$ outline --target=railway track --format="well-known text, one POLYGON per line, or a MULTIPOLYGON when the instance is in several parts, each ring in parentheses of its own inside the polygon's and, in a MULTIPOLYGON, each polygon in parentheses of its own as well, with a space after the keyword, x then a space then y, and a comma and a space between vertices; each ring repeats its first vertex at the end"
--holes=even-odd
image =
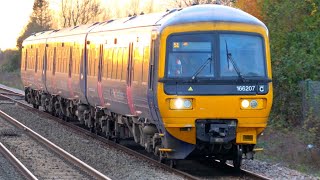
MULTIPOLYGON (((41 116, 45 116, 47 118, 52 119, 60 123, 73 129, 78 133, 84 135, 89 136, 99 141, 104 146, 106 145, 111 146, 131 155, 136 157, 143 161, 146 161, 160 168, 165 170, 176 174, 183 177, 185 179, 214 179, 218 177, 230 179, 230 178, 239 179, 237 178, 252 179, 269 179, 265 177, 246 170, 241 170, 239 173, 233 170, 232 166, 228 166, 221 168, 215 167, 217 163, 212 163, 209 165, 204 165, 198 162, 187 162, 176 169, 171 168, 167 165, 160 163, 149 155, 141 154, 141 151, 137 152, 138 147, 134 147, 133 149, 120 145, 109 140, 105 138, 92 133, 86 129, 80 127, 73 123, 68 123, 58 118, 52 116, 44 112, 34 109, 29 105, 23 102, 21 102, 21 98, 17 98, 16 93, 10 94, 10 92, 6 93, 1 92, 7 90, 0 88, 0 94, 5 98, 15 102, 19 105, 24 107, 31 111, 37 113, 41 116), (213 167, 217 169, 216 171, 211 170, 213 167), (197 168, 194 167, 195 163, 197 164, 197 168), (204 171, 209 171, 212 173, 207 173, 204 171), (188 166, 190 168, 184 168, 188 166), (201 167, 206 167, 204 168, 198 168, 201 167)), ((19 94, 22 96, 24 94, 19 94)))
MULTIPOLYGON (((77 179, 81 178, 90 179, 90 177, 93 179, 111 179, 96 170, 67 152, 62 149, 48 140, 24 125, 15 119, 0 110, 0 117, 16 127, 33 139, 34 141, 30 140, 30 138, 26 137, 17 134, 17 136, 21 136, 22 140, 20 139, 17 140, 16 144, 14 144, 14 140, 10 139, 7 143, 14 147, 21 148, 20 152, 23 151, 22 154, 27 156, 27 158, 32 159, 33 164, 40 163, 45 165, 47 161, 51 161, 49 167, 51 172, 43 172, 42 173, 43 169, 38 167, 32 167, 42 178, 50 177, 49 178, 53 175, 58 174, 59 179, 64 177, 77 179), (70 167, 69 165, 64 162, 65 160, 77 168, 70 167), (46 148, 50 149, 53 153, 46 151, 46 148), (55 168, 55 166, 59 168, 55 168), (44 146, 45 148, 41 147, 44 146)), ((34 177, 27 173, 23 173, 23 175, 27 175, 27 178, 34 177)), ((25 172, 25 170, 21 172, 25 172)))
POLYGON ((35 175, 29 171, 30 170, 26 168, 26 166, 19 161, 18 158, 17 158, 1 143, 0 144, 0 153, 8 160, 9 160, 12 165, 19 171, 21 175, 27 179, 34 180, 36 180, 37 179, 35 175))

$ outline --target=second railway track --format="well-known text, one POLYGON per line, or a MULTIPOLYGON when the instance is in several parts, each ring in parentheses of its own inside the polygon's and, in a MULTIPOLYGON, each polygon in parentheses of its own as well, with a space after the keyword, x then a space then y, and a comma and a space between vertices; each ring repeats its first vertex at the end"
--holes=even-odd
MULTIPOLYGON (((68 123, 42 112, 38 112, 40 116, 45 116, 46 118, 55 119, 55 121, 58 121, 74 129, 75 133, 90 136, 96 140, 100 142, 98 146, 103 146, 107 144, 112 146, 133 156, 135 156, 142 161, 147 161, 152 164, 153 167, 149 167, 148 173, 146 173, 144 178, 140 171, 136 171, 133 173, 129 173, 133 171, 125 171, 127 172, 121 175, 123 176, 113 175, 118 173, 113 172, 115 171, 122 171, 119 169, 114 169, 111 171, 109 165, 105 165, 102 168, 98 161, 92 166, 95 166, 103 172, 109 172, 114 179, 129 179, 125 177, 131 176, 130 180, 134 177, 141 179, 151 179, 155 178, 158 179, 161 177, 164 179, 180 179, 179 177, 190 179, 214 179, 218 178, 227 179, 268 179, 265 177, 256 175, 250 172, 243 171, 236 173, 229 167, 224 168, 211 166, 204 168, 202 166, 199 162, 196 168, 193 161, 193 165, 188 164, 188 162, 179 167, 180 170, 170 168, 169 166, 163 164, 159 164, 156 160, 149 158, 125 147, 120 146, 117 144, 109 141, 104 138, 91 133, 88 131, 72 124, 68 123), (165 173, 164 178, 162 172, 166 171, 177 174, 179 176, 165 176, 169 173, 165 173), (156 173, 157 178, 156 177, 150 178, 149 174, 154 171, 158 171, 156 173), (204 173, 200 171, 210 171, 210 173, 204 173), (185 168, 185 166, 190 168, 185 168)), ((99 152, 98 148, 96 152, 92 151, 96 156, 110 160, 110 156, 102 156, 99 152)), ((18 103, 26 108, 31 107, 27 105, 20 102, 18 103)), ((80 151, 68 149, 71 151, 75 151, 78 156, 81 156, 79 152, 80 151)), ((118 152, 120 154, 113 154, 113 156, 120 156, 123 154, 118 152)), ((128 165, 132 167, 130 161, 127 161, 128 165)), ((87 160, 94 156, 85 157, 87 160)), ((140 166, 140 170, 144 168, 144 166, 140 166)), ((108 163, 114 164, 112 161, 108 163)), ((83 156, 88 156, 87 154, 83 156)))
MULTIPOLYGON (((106 179, 110 179, 108 177, 102 174, 86 164, 74 157, 57 146, 22 124, 2 111, 0 111, 1 120, 0 123, 5 125, 0 129, 1 139, 21 160, 31 169, 38 179, 106 179), (16 127, 12 127, 4 121, 5 120, 14 125, 16 127)), ((28 179, 32 177, 29 175, 28 179)))

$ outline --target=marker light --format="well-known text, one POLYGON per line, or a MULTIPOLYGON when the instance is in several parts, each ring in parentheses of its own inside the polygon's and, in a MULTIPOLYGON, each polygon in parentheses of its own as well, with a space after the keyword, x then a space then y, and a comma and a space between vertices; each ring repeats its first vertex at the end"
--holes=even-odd
POLYGON ((193 108, 192 103, 192 99, 186 99, 178 98, 176 99, 170 99, 170 109, 177 110, 189 110, 193 108))
POLYGON ((189 101, 188 99, 184 101, 184 107, 189 108, 190 108, 192 104, 190 100, 189 101))
POLYGON ((258 104, 257 100, 252 100, 250 103, 251 108, 255 108, 259 105, 258 104))

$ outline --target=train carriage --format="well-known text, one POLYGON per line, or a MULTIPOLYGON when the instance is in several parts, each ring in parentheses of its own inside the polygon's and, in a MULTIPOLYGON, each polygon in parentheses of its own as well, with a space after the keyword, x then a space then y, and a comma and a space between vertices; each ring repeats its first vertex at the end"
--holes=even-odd
POLYGON ((26 100, 34 105, 34 107, 38 107, 40 104, 41 97, 40 93, 47 91, 45 82, 46 82, 45 70, 45 66, 44 61, 46 54, 46 37, 53 31, 47 31, 45 32, 36 33, 29 37, 23 42, 23 46, 21 58, 21 75, 22 81, 26 88, 26 100))
MULTIPOLYGON (((148 152, 153 152, 158 155, 161 161, 170 160, 172 166, 177 159, 217 159, 223 162, 227 160, 233 160, 235 166, 240 167, 243 154, 248 158, 253 158, 254 148, 258 137, 266 127, 272 103, 272 80, 268 34, 267 27, 260 21, 254 17, 238 9, 217 5, 199 5, 181 9, 176 9, 166 12, 134 16, 95 24, 87 31, 83 31, 81 38, 81 43, 75 43, 72 33, 61 30, 59 35, 54 33, 47 37, 48 52, 51 45, 62 49, 53 56, 47 56, 48 62, 55 61, 58 68, 62 66, 57 57, 67 57, 65 68, 56 81, 64 84, 68 78, 72 82, 80 82, 78 86, 81 91, 77 100, 69 96, 71 91, 65 86, 51 86, 70 93, 57 93, 49 88, 47 94, 55 94, 58 105, 53 108, 64 117, 68 118, 75 117, 88 126, 91 130, 105 134, 108 138, 118 141, 122 139, 130 138, 145 147, 148 152), (83 50, 79 60, 71 53, 76 47, 83 50), (78 74, 73 69, 74 65, 80 68, 78 74), (74 79, 69 77, 79 77, 74 79)), ((32 88, 25 83, 26 88, 32 88)))

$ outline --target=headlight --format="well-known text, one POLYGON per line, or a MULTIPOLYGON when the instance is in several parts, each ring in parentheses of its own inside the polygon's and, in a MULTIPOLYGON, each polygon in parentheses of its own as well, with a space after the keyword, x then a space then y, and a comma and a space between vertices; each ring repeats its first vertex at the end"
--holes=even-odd
POLYGON ((249 106, 249 101, 247 100, 242 100, 241 105, 243 108, 248 108, 249 106))
POLYGON ((178 99, 174 102, 174 106, 178 109, 184 108, 183 107, 183 105, 184 103, 182 99, 178 99))
POLYGON ((265 107, 266 99, 241 99, 241 109, 263 109, 265 107))
POLYGON ((178 98, 176 99, 170 99, 170 109, 178 110, 179 109, 193 109, 192 100, 193 99, 184 99, 178 98))

